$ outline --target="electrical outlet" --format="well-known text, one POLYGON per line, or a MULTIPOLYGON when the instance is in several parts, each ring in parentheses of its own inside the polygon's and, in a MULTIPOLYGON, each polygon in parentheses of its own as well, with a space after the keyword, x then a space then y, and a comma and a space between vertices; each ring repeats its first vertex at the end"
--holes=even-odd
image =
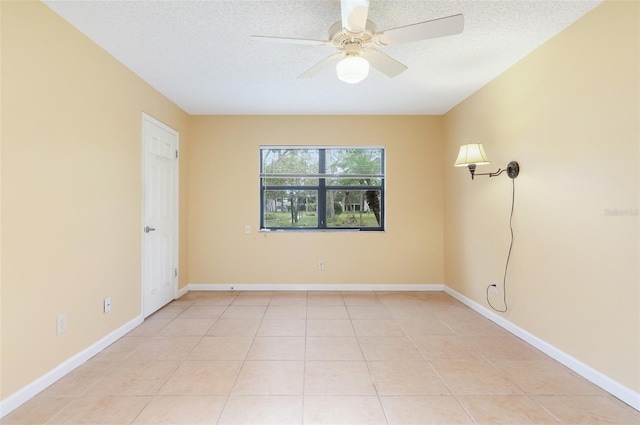
POLYGON ((57 335, 59 335, 65 332, 67 328, 67 314, 65 313, 57 316, 57 335))
POLYGON ((246 234, 250 234, 251 232, 251 226, 249 225, 245 225, 245 232, 246 234))
POLYGON ((321 271, 325 270, 325 265, 324 261, 320 260, 319 262, 318 260, 318 270, 321 271))
POLYGON ((491 288, 491 293, 495 295, 496 294, 498 294, 498 290, 497 283, 494 281, 493 281, 490 286, 491 288))
POLYGON ((109 313, 111 310, 111 301, 110 297, 106 297, 104 300, 104 313, 109 313))

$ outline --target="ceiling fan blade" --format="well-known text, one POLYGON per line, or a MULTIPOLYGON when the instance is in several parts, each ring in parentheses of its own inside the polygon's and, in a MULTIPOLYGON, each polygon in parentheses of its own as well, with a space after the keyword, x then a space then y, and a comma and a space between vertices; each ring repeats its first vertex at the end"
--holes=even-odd
POLYGON ((371 66, 372 66, 391 78, 396 76, 405 71, 407 67, 386 54, 374 49, 370 49, 363 52, 364 58, 367 59, 371 66))
POLYGON ((264 36, 252 35, 250 40, 272 42, 279 43, 294 44, 316 46, 325 45, 329 43, 327 41, 319 40, 304 39, 294 38, 278 37, 270 36, 264 36))
POLYGON ((326 68, 338 62, 343 55, 342 53, 336 53, 324 59, 320 62, 309 69, 297 77, 300 78, 309 78, 313 77, 326 68))
POLYGON ((377 33, 374 37, 374 43, 379 46, 383 46, 403 43, 457 34, 461 33, 464 28, 464 18, 462 14, 458 14, 451 16, 423 22, 410 25, 387 30, 377 33))
POLYGON ((369 0, 341 0, 341 7, 342 27, 350 33, 357 34, 364 32, 366 26, 369 6, 369 0))

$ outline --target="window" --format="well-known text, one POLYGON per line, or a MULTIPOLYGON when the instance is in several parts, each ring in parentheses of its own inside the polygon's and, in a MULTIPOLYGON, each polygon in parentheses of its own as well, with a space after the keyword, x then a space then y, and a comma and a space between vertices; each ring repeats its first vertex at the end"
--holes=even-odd
POLYGON ((260 150, 260 187, 261 205, 260 228, 265 229, 337 229, 384 230, 384 216, 385 150, 381 147, 307 147, 263 146, 260 150))

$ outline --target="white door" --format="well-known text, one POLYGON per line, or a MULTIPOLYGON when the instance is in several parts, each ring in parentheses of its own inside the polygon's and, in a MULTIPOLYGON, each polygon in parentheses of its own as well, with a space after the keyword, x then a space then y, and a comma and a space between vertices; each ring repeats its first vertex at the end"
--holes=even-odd
POLYGON ((143 234, 142 300, 143 318, 148 316, 174 299, 177 291, 178 239, 178 151, 179 133, 147 115, 143 114, 143 185, 144 195, 142 236, 143 234))

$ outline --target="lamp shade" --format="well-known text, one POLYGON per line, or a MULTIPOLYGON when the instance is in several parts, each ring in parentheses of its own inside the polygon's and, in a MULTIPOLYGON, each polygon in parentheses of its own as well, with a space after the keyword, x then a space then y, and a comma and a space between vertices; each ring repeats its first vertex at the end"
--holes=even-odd
POLYGON ((481 165, 485 165, 490 163, 490 162, 485 152, 482 144, 478 143, 469 144, 463 145, 460 148, 458 156, 454 164, 455 167, 467 166, 471 164, 481 165))
POLYGON ((354 84, 363 80, 368 76, 369 70, 369 62, 362 57, 354 55, 348 55, 337 63, 336 68, 336 72, 339 79, 350 84, 354 84))

